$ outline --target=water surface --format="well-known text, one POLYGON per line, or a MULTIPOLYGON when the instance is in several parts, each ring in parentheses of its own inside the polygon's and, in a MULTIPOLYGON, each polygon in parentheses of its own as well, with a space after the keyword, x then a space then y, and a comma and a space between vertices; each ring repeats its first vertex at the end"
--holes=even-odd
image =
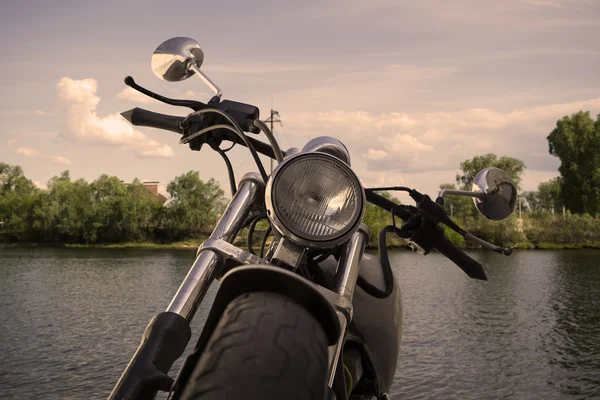
MULTIPOLYGON (((517 252, 508 258, 486 252, 471 253, 486 266, 489 282, 470 281, 458 268, 438 254, 421 256, 402 251, 391 253, 394 272, 401 285, 404 307, 404 336, 391 398, 468 398, 569 399, 600 398, 600 251, 539 251, 517 252)), ((194 258, 193 251, 78 249, 0 249, 0 398, 106 398, 137 346, 143 330, 152 316, 166 308, 194 258)), ((197 336, 208 311, 206 302, 192 324, 197 336)), ((206 297, 209 301, 217 288, 215 284, 206 297)))

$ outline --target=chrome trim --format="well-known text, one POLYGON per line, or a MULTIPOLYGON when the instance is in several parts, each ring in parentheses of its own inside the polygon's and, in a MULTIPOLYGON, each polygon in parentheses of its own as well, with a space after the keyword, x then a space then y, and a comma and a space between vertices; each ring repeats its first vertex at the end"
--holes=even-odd
POLYGON ((325 136, 321 136, 310 140, 304 147, 301 152, 320 152, 332 155, 339 159, 343 161, 349 166, 351 165, 351 158, 348 150, 344 144, 340 141, 332 137, 325 136))
MULTIPOLYGON (((329 348, 329 361, 328 368, 329 378, 328 385, 332 387, 339 358, 344 343, 345 331, 352 318, 352 302, 360 267, 360 261, 369 238, 369 230, 367 226, 361 223, 359 229, 345 245, 341 254, 337 269, 335 290, 339 299, 332 303, 336 308, 341 330, 340 338, 337 344, 329 348)), ((333 296, 329 295, 330 300, 333 296)))
POLYGON ((208 239, 199 247, 198 254, 205 251, 212 251, 218 253, 223 261, 233 260, 237 265, 264 264, 269 264, 267 261, 255 255, 221 239, 208 239))
MULTIPOLYGON (((191 321, 199 304, 202 300, 216 275, 218 267, 222 265, 221 259, 218 253, 214 251, 201 251, 168 307, 166 311, 177 313, 187 320, 191 321)), ((238 234, 251 210, 261 201, 264 188, 264 184, 259 174, 253 172, 245 175, 240 181, 239 188, 221 217, 209 239, 220 239, 231 243, 238 234)))
POLYGON ((200 66, 193 62, 189 64, 189 68, 195 72, 211 90, 215 92, 215 96, 221 98, 223 93, 221 89, 200 69, 200 66))
POLYGON ((276 232, 298 244, 307 248, 312 248, 329 249, 345 242, 358 230, 366 209, 366 198, 363 186, 354 171, 346 164, 335 156, 325 153, 306 153, 302 152, 285 159, 281 164, 277 165, 266 186, 265 193, 265 203, 268 217, 272 225, 276 232), (273 185, 279 172, 299 157, 324 157, 328 158, 333 162, 338 163, 350 173, 355 179, 360 191, 359 199, 362 204, 362 209, 352 228, 345 233, 334 239, 323 241, 302 238, 285 226, 279 219, 275 210, 272 193, 273 185))
POLYGON ((298 267, 303 258, 306 251, 305 247, 300 246, 291 240, 286 238, 282 238, 278 241, 272 256, 272 261, 279 261, 295 269, 298 267))
POLYGON ((469 197, 481 198, 481 197, 486 195, 484 194, 486 193, 461 190, 451 189, 443 189, 439 192, 438 197, 443 197, 446 195, 460 196, 469 197))
POLYGON ((295 147, 290 147, 285 153, 284 159, 286 159, 296 154, 300 153, 300 151, 299 149, 295 147))
POLYGON ((341 255, 336 276, 336 284, 335 291, 347 300, 352 301, 357 279, 359 274, 359 266, 364 250, 369 239, 369 227, 361 222, 358 232, 353 236, 345 247, 344 251, 341 255))

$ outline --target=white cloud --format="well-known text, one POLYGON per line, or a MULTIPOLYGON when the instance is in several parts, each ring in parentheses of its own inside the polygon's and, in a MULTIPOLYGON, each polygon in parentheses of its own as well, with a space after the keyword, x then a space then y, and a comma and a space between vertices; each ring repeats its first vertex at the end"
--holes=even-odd
POLYGON ((60 156, 47 156, 47 160, 48 159, 55 164, 60 165, 70 165, 72 164, 70 160, 64 157, 60 156))
POLYGON ((368 149, 367 158, 371 160, 377 160, 384 159, 389 155, 387 151, 382 150, 372 149, 368 149))
POLYGON ((49 116, 52 114, 50 113, 45 111, 39 110, 35 110, 33 113, 34 115, 39 116, 49 116))
POLYGON ((36 157, 40 156, 40 152, 34 149, 33 149, 26 147, 20 147, 15 150, 17 154, 19 154, 23 155, 27 157, 36 157))
POLYGON ((105 117, 99 117, 96 112, 96 108, 101 99, 96 95, 97 81, 92 79, 75 80, 64 76, 57 84, 58 93, 60 99, 66 107, 66 118, 67 126, 66 135, 78 141, 105 145, 132 151, 141 157, 173 157, 173 151, 171 147, 151 139, 141 132, 136 130, 118 114, 112 114, 105 117))
POLYGON ((33 181, 33 184, 38 188, 43 190, 47 189, 47 185, 40 183, 42 182, 37 181, 33 181))
POLYGON ((8 146, 11 146, 16 143, 16 140, 15 139, 11 139, 7 141, 8 146))
POLYGON ((247 60, 242 62, 237 62, 233 61, 227 64, 215 65, 210 65, 205 68, 207 72, 214 72, 232 74, 254 75, 261 74, 268 74, 283 73, 305 71, 315 71, 329 68, 329 66, 317 64, 275 64, 271 63, 265 64, 250 64, 247 60))
POLYGON ((137 91, 130 87, 128 87, 119 92, 116 96, 117 98, 130 101, 141 104, 149 104, 156 103, 156 100, 137 91))
POLYGON ((54 164, 59 165, 70 165, 71 161, 65 157, 52 155, 43 154, 43 153, 37 150, 31 148, 25 147, 19 147, 14 151, 18 154, 31 158, 38 158, 47 160, 54 164))
MULTIPOLYGON (((424 187, 433 193, 441 182, 453 182, 461 161, 476 155, 492 152, 499 156, 506 155, 523 159, 531 173, 524 180, 523 188, 535 188, 540 179, 544 181, 556 175, 558 160, 548 154, 547 136, 554 127, 558 119, 581 110, 590 110, 594 116, 600 111, 600 98, 561 104, 551 104, 502 112, 484 108, 473 108, 451 112, 377 113, 336 111, 316 113, 286 113, 284 117, 287 135, 294 135, 300 142, 316 136, 333 136, 346 144, 353 155, 353 166, 361 178, 371 185, 404 181, 414 187, 424 187)), ((294 145, 302 147, 302 142, 294 145)))

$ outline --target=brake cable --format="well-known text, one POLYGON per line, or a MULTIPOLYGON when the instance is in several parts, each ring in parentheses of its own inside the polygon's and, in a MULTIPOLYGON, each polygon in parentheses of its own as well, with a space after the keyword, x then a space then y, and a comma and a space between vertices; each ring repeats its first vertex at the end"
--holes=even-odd
POLYGON ((254 147, 247 137, 238 123, 226 113, 220 110, 212 108, 206 108, 208 109, 199 110, 192 113, 187 116, 182 123, 184 127, 187 125, 192 117, 208 113, 215 113, 221 115, 231 123, 231 126, 224 124, 218 124, 204 129, 182 139, 182 143, 186 143, 195 137, 212 130, 219 129, 226 129, 235 133, 245 144, 251 153, 254 160, 264 181, 267 182, 268 176, 260 159, 254 147))

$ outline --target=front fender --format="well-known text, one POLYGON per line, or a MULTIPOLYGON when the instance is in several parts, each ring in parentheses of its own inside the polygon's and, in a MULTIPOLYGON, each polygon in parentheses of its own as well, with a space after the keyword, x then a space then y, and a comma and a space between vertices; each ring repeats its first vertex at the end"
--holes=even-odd
POLYGON ((249 265, 235 268, 224 275, 210 312, 198 342, 197 348, 204 348, 226 307, 233 299, 245 293, 258 292, 269 292, 278 293, 289 297, 305 308, 322 326, 327 336, 330 345, 337 343, 340 333, 339 321, 334 308, 330 303, 317 289, 312 282, 296 274, 279 267, 260 265, 249 265))

